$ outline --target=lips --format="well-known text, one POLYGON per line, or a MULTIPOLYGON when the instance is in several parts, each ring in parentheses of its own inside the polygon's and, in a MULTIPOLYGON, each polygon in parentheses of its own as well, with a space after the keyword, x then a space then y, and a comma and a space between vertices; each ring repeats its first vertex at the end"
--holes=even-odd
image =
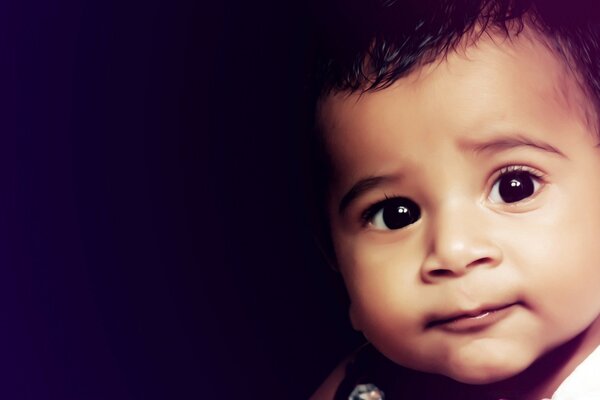
POLYGON ((458 333, 484 329, 494 324, 509 315, 516 307, 520 303, 510 303, 496 306, 486 306, 471 311, 454 313, 446 316, 436 317, 432 318, 425 326, 426 329, 433 329, 435 328, 458 333))

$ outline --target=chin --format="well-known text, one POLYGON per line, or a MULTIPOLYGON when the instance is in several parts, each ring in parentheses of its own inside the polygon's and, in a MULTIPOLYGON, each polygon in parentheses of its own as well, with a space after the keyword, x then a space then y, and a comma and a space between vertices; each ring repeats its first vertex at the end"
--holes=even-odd
POLYGON ((465 366, 457 365, 449 366, 449 368, 438 372, 458 382, 465 383, 471 385, 485 385, 502 381, 517 375, 525 370, 527 366, 500 364, 482 363, 478 364, 465 366))
POLYGON ((453 371, 450 373, 444 373, 442 374, 458 382, 473 385, 482 385, 496 383, 512 377, 516 375, 520 372, 508 371, 489 371, 471 371, 467 372, 463 371, 457 372, 453 371))
POLYGON ((526 360, 515 357, 510 359, 503 357, 494 358, 491 354, 489 357, 479 360, 460 360, 452 361, 447 364, 438 372, 452 379, 462 383, 476 385, 489 384, 501 381, 517 375, 525 370, 530 364, 526 360))

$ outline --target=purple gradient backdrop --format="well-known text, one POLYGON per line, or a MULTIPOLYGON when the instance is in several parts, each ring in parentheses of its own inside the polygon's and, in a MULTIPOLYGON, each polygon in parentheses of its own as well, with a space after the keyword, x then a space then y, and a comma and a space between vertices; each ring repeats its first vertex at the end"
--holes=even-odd
POLYGON ((312 244, 303 207, 297 141, 302 125, 302 89, 311 24, 305 2, 244 2, 240 0, 207 6, 195 1, 105 1, 61 0, 53 1, 10 1, 0 4, 0 73, 3 132, 0 136, 0 178, 4 191, 0 199, 1 304, 2 336, 0 397, 8 399, 81 399, 306 398, 329 370, 357 341, 330 286, 334 277, 324 266, 312 244))

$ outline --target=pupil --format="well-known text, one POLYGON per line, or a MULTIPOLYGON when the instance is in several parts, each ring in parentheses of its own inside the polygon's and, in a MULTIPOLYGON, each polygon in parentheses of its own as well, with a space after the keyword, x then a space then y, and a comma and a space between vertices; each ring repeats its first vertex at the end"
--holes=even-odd
POLYGON ((504 175, 501 179, 499 189, 499 193, 502 199, 507 203, 517 202, 530 196, 534 193, 534 183, 530 174, 525 171, 516 171, 504 175))
POLYGON ((399 198, 385 206, 383 210, 383 220, 386 226, 390 229, 399 229, 415 222, 420 218, 420 209, 415 203, 408 199, 404 198, 399 198))

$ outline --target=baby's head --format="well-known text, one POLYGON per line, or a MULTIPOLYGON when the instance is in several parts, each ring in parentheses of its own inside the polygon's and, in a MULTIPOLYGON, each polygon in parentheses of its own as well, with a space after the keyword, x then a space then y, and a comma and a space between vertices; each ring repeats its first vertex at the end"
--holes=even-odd
POLYGON ((558 27, 537 6, 515 1, 432 1, 421 7, 383 0, 380 10, 363 12, 362 18, 378 18, 361 24, 356 34, 344 29, 328 44, 330 52, 320 71, 321 88, 317 111, 319 133, 328 162, 326 205, 334 258, 349 292, 351 322, 388 358, 406 367, 447 376, 464 383, 490 383, 519 374, 546 353, 578 337, 578 346, 561 367, 570 368, 600 343, 600 154, 598 132, 600 61, 595 32, 579 21, 558 27))

